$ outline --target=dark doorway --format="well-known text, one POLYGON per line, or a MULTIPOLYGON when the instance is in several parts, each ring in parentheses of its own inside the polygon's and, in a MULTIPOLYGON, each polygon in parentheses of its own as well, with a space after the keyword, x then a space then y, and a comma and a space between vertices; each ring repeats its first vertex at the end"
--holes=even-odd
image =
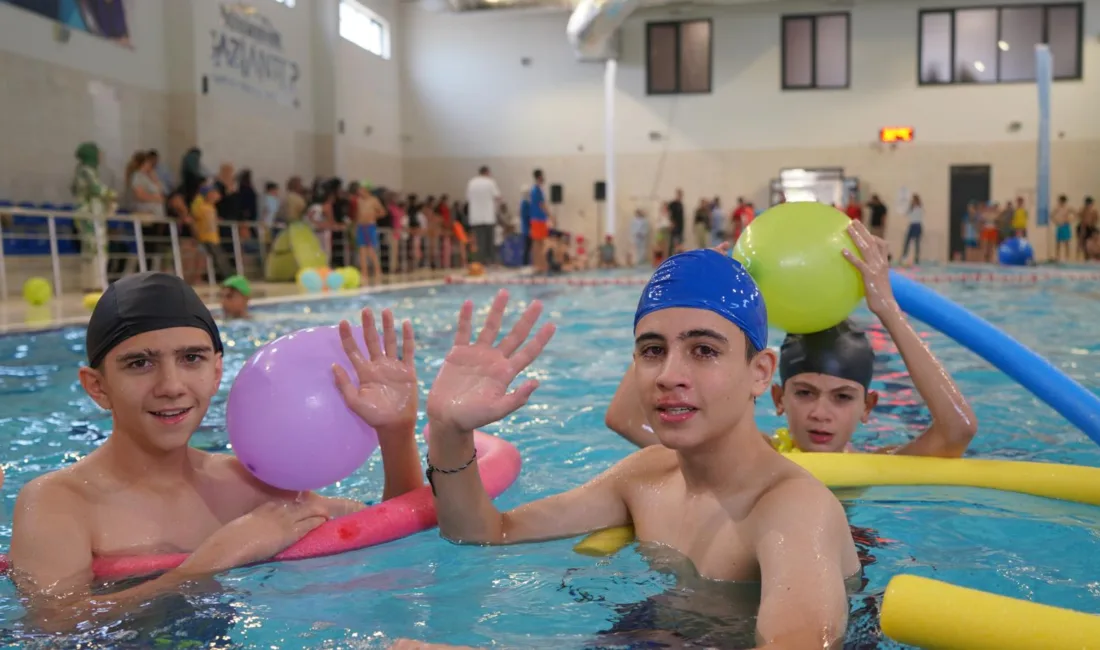
POLYGON ((949 259, 965 258, 965 251, 963 239, 963 219, 967 212, 967 206, 971 202, 987 203, 990 199, 990 185, 991 167, 987 165, 956 165, 950 167, 950 180, 949 219, 950 226, 949 243, 949 259))

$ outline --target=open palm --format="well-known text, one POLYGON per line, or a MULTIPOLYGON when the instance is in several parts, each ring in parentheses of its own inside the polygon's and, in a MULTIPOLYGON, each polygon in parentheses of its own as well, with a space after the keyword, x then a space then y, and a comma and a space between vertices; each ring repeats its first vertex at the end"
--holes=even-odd
POLYGON ((494 343, 500 330, 509 295, 503 290, 496 295, 485 324, 476 341, 471 345, 473 305, 467 300, 461 308, 453 349, 447 355, 429 394, 427 407, 430 420, 461 431, 470 431, 501 419, 525 404, 538 385, 538 381, 530 380, 525 382, 512 392, 508 390, 511 383, 541 352, 552 337, 555 329, 552 324, 546 324, 524 345, 541 313, 541 303, 535 301, 528 307, 509 333, 494 347, 494 343))
POLYGON ((350 324, 344 320, 340 325, 340 334, 343 347, 353 367, 356 377, 352 379, 339 365, 333 365, 337 385, 348 406, 368 424, 378 431, 397 428, 404 429, 414 425, 417 415, 418 389, 416 378, 414 354, 415 344, 411 322, 403 322, 403 358, 399 359, 397 352, 397 338, 392 311, 387 309, 382 311, 384 349, 379 343, 373 314, 370 309, 363 309, 362 314, 363 335, 369 358, 365 358, 355 340, 350 324))

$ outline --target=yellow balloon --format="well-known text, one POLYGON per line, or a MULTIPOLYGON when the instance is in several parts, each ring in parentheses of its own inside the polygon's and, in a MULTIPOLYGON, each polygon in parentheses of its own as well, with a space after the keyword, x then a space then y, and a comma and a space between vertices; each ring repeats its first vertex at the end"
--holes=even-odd
POLYGON ((90 311, 94 310, 102 294, 98 292, 92 292, 84 295, 83 300, 83 305, 86 309, 90 311))
POLYGON ((337 271, 343 278, 343 288, 350 290, 360 288, 362 280, 360 271, 356 267, 350 266, 344 266, 337 271))
POLYGON ((51 283, 43 277, 32 277, 25 282, 23 286, 23 296, 26 302, 33 306, 39 306, 44 305, 50 301, 53 292, 51 283))
POLYGON ((745 229, 734 248, 733 257, 742 263, 756 282, 765 300, 769 324, 790 333, 803 334, 825 330, 844 321, 864 297, 861 273, 841 255, 845 248, 859 256, 859 252, 847 231, 851 221, 845 214, 829 206, 812 202, 778 204, 766 211, 745 229))

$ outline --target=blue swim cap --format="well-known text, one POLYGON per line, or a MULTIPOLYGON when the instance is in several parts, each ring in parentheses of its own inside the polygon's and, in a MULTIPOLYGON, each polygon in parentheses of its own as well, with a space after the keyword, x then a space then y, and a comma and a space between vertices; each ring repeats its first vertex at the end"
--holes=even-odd
POLYGON ((725 318, 742 330, 750 342, 760 351, 767 347, 767 313, 763 298, 754 280, 738 261, 712 250, 702 249, 684 252, 670 257, 658 267, 642 292, 635 315, 634 328, 646 314, 669 308, 691 308, 711 311, 725 318))

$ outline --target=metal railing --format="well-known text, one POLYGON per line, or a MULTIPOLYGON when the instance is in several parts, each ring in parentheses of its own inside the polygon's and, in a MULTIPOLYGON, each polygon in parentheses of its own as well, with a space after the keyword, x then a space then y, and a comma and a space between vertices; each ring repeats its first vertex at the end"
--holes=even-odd
MULTIPOLYGON (((94 285, 105 291, 109 282, 131 271, 134 262, 139 273, 149 270, 150 262, 159 267, 166 256, 171 258, 172 272, 192 282, 198 274, 192 272, 200 262, 206 279, 212 286, 218 282, 215 260, 192 238, 181 236, 179 223, 176 219, 148 214, 122 214, 100 215, 79 211, 2 207, 0 211, 0 299, 9 299, 8 256, 43 257, 42 243, 48 244, 54 294, 62 296, 66 282, 62 261, 67 258, 79 258, 82 264, 94 264, 94 285)), ((392 276, 416 273, 425 267, 441 270, 458 269, 469 256, 453 236, 413 234, 403 229, 396 238, 394 229, 378 227, 379 267, 383 274, 392 276)), ((217 220, 217 225, 224 241, 227 232, 232 256, 232 267, 238 274, 263 280, 267 257, 278 233, 287 226, 281 223, 269 228, 265 223, 217 220), (251 258, 258 262, 259 273, 252 273, 251 258)), ((354 224, 342 224, 332 230, 318 230, 317 234, 331 266, 337 258, 345 265, 360 267, 356 252, 354 224)))

